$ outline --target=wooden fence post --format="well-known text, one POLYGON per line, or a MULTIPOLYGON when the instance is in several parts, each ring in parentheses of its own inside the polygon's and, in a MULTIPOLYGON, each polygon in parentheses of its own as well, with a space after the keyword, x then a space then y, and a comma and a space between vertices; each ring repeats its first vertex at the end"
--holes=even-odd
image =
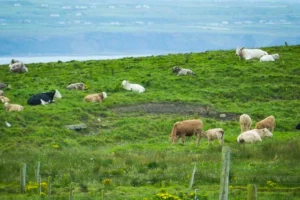
POLYGON ((195 162, 194 167, 192 174, 189 188, 191 189, 193 185, 194 181, 194 177, 196 170, 196 164, 195 162))
POLYGON ((37 182, 36 180, 37 184, 39 182, 40 170, 40 162, 38 162, 37 165, 36 176, 36 178, 37 182))
POLYGON ((23 163, 23 164, 20 171, 20 189, 21 193, 25 193, 26 187, 26 163, 23 163))
POLYGON ((248 194, 247 196, 247 200, 257 200, 257 186, 253 184, 248 184, 247 187, 248 194))
POLYGON ((230 159, 230 148, 226 146, 223 146, 222 151, 222 169, 221 173, 220 188, 220 195, 219 200, 228 200, 228 191, 229 177, 230 159))

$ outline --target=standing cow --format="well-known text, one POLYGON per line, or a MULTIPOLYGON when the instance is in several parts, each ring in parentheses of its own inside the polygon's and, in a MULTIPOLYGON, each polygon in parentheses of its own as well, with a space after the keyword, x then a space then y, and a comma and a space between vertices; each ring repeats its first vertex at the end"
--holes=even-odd
POLYGON ((199 145, 200 138, 204 136, 202 132, 203 128, 203 124, 202 120, 198 119, 193 119, 195 120, 188 120, 177 122, 173 125, 173 128, 171 133, 170 138, 173 144, 177 141, 177 139, 181 138, 184 145, 186 135, 187 136, 191 136, 196 135, 196 145, 199 145))
POLYGON ((275 118, 272 114, 271 116, 269 116, 266 118, 262 120, 257 123, 256 122, 256 127, 254 128, 258 129, 261 129, 266 128, 272 132, 273 132, 273 131, 275 127, 275 118))
POLYGON ((252 121, 249 115, 245 114, 242 114, 240 117, 239 124, 240 122, 240 125, 241 133, 247 131, 251 129, 252 121))

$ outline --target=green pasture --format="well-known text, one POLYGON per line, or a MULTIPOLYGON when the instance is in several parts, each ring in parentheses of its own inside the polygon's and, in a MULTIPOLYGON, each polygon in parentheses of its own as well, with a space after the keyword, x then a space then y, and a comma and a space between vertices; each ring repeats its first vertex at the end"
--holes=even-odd
POLYGON ((11 88, 5 88, 4 92, 11 102, 25 106, 23 112, 6 112, 3 105, 0 112, 0 193, 1 199, 102 199, 110 200, 139 199, 144 200, 177 199, 189 200, 194 199, 196 190, 199 199, 214 200, 219 198, 221 167, 221 146, 216 141, 209 145, 206 139, 202 139, 199 146, 195 145, 195 137, 187 138, 186 143, 170 144, 169 137, 174 123, 182 120, 200 118, 204 121, 204 130, 217 127, 223 128, 225 132, 225 145, 230 147, 230 157, 229 200, 247 199, 247 184, 256 184, 258 188, 258 196, 260 200, 293 200, 300 199, 300 173, 299 169, 300 131, 294 128, 300 121, 300 45, 268 47, 262 48, 270 53, 279 53, 280 59, 274 62, 244 61, 235 56, 235 50, 165 55, 111 60, 93 60, 80 62, 76 61, 27 64, 28 74, 14 74, 9 72, 8 65, 0 65, 0 82, 10 83, 11 88), (255 144, 237 144, 236 139, 240 132, 238 118, 243 113, 250 114, 253 124, 270 115, 276 117, 276 127, 272 137, 255 144), (51 90, 58 89, 63 97, 52 104, 36 106, 27 105, 27 99, 33 94, 51 90), (109 95, 102 103, 90 103, 82 101, 85 95, 104 91, 109 95), (124 90, 120 84, 124 80, 143 85, 147 90, 140 94, 124 90), (171 70, 173 66, 192 69, 197 76, 176 76, 171 70), (26 162, 26 190, 24 194, 20 194, 20 169, 26 162), (88 88, 83 91, 67 90, 65 86, 76 82, 84 82, 88 88), (65 125, 86 123, 87 128, 77 131, 66 129, 65 125), (40 162, 41 192, 38 184, 36 174, 38 161, 40 162), (194 163, 197 167, 193 187, 189 188, 194 163), (11 127, 5 126, 5 121, 10 123, 11 127), (225 119, 219 116, 226 113, 225 119), (47 195, 51 189, 51 196, 47 195))

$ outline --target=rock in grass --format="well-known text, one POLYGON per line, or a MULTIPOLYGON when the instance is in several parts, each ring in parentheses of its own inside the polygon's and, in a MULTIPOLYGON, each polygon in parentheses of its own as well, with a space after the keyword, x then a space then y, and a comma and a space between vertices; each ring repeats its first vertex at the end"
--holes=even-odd
POLYGON ((68 125, 64 126, 68 129, 78 131, 82 129, 86 129, 87 127, 87 125, 82 123, 82 124, 68 125))

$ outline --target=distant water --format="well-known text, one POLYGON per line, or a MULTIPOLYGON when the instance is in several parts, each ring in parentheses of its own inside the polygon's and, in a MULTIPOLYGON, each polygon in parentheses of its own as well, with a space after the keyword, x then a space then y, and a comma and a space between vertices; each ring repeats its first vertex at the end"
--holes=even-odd
POLYGON ((25 57, 27 56, 19 57, 15 56, 9 57, 0 57, 0 65, 7 64, 9 64, 12 59, 15 59, 21 61, 26 64, 35 63, 41 63, 56 62, 60 61, 65 62, 74 60, 77 61, 96 60, 97 60, 118 59, 128 57, 139 57, 152 56, 150 55, 112 55, 108 56, 31 56, 25 57))

